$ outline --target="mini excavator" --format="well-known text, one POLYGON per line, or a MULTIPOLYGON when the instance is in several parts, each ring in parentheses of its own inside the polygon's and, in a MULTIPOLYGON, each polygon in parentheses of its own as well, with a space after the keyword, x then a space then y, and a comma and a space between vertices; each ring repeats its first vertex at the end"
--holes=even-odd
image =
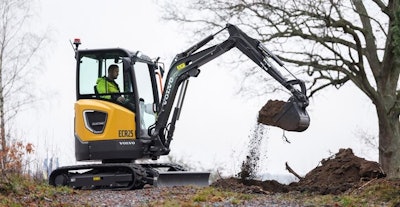
POLYGON ((79 39, 73 41, 76 61, 76 96, 74 125, 75 145, 75 156, 77 161, 96 161, 98 162, 79 165, 58 167, 49 175, 49 184, 56 186, 68 186, 78 189, 140 189, 146 185, 161 186, 184 185, 208 185, 209 172, 190 172, 180 165, 169 163, 158 163, 153 161, 170 153, 170 145, 173 138, 176 123, 179 118, 189 79, 199 75, 201 66, 218 57, 233 48, 237 48, 263 70, 287 89, 292 95, 281 111, 276 116, 274 125, 288 131, 294 131, 301 132, 308 128, 310 121, 306 108, 309 104, 304 82, 298 79, 288 80, 279 72, 272 62, 283 67, 283 62, 258 41, 248 36, 235 25, 227 24, 225 28, 207 37, 180 54, 176 55, 171 64, 163 86, 162 82, 164 73, 163 67, 158 58, 153 60, 140 52, 134 52, 119 48, 103 49, 88 49, 82 50, 78 48, 81 43, 79 39), (120 66, 121 73, 116 80, 120 89, 118 95, 124 97, 124 102, 119 102, 108 97, 116 93, 99 94, 96 88, 96 80, 107 75, 107 68, 112 64, 120 66), (205 46, 224 30, 227 30, 230 36, 218 45, 205 46))

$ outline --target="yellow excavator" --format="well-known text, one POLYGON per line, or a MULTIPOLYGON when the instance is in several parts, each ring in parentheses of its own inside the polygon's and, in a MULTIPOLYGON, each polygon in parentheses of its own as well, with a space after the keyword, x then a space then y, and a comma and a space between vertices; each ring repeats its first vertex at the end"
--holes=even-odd
POLYGON ((280 112, 273 117, 274 125, 288 131, 303 131, 308 128, 310 121, 306 108, 309 104, 304 82, 298 79, 288 80, 282 76, 274 64, 283 66, 283 62, 258 41, 248 36, 235 25, 227 24, 225 28, 207 37, 180 54, 176 55, 171 64, 163 85, 162 83, 164 71, 159 59, 152 59, 140 52, 134 52, 119 48, 103 49, 79 49, 80 40, 76 38, 73 42, 76 62, 76 96, 74 125, 75 137, 75 156, 77 161, 99 161, 95 163, 60 167, 54 170, 49 177, 49 184, 56 186, 68 186, 78 189, 139 189, 147 185, 161 186, 182 185, 208 185, 209 172, 190 172, 180 165, 172 163, 162 163, 154 162, 162 156, 169 154, 176 123, 179 118, 189 79, 198 76, 200 72, 199 67, 218 57, 233 48, 237 48, 263 70, 287 89, 292 95, 280 112), (122 71, 115 81, 119 86, 119 91, 111 93, 98 92, 95 80, 107 76, 109 65, 117 65, 122 71), (228 31, 229 35, 227 39, 218 44, 206 47, 206 45, 224 30, 228 31), (123 102, 110 97, 117 95, 124 97, 123 102))

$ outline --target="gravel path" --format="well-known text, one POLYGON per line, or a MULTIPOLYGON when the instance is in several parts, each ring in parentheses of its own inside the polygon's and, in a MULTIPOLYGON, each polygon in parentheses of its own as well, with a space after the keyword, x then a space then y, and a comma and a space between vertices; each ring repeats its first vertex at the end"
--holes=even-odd
POLYGON ((140 190, 124 191, 99 190, 85 191, 78 191, 71 195, 58 195, 52 199, 48 199, 49 205, 54 206, 95 206, 114 207, 163 206, 156 203, 156 202, 161 203, 164 201, 168 201, 172 199, 181 201, 189 206, 213 206, 218 207, 241 206, 251 207, 268 206, 274 207, 281 206, 302 206, 294 202, 281 200, 279 194, 252 194, 255 196, 251 199, 240 202, 234 198, 225 198, 217 197, 211 201, 201 202, 193 202, 193 196, 202 188, 190 187, 164 187, 162 188, 148 188, 140 190))

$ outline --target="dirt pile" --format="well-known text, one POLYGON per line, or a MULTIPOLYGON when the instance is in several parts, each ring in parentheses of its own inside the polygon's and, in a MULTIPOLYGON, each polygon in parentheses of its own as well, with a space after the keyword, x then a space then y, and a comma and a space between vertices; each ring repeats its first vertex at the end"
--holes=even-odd
POLYGON ((360 182, 372 179, 385 177, 385 175, 380 167, 378 163, 361 158, 354 155, 351 149, 340 149, 338 153, 329 158, 321 160, 321 165, 315 168, 305 175, 299 182, 295 182, 288 185, 281 184, 273 180, 262 181, 250 180, 246 180, 235 178, 223 179, 219 180, 212 184, 212 186, 223 188, 238 192, 253 190, 253 192, 276 192, 303 191, 313 192, 321 194, 339 194, 358 185, 360 182), (243 186, 253 186, 251 189, 245 188, 240 188, 237 183, 243 184, 243 186), (254 188, 255 185, 260 188, 254 188))
POLYGON ((341 149, 334 156, 320 161, 321 165, 306 174, 306 176, 297 183, 291 185, 296 189, 302 191, 315 191, 324 194, 337 194, 345 191, 353 187, 361 181, 372 180, 370 179, 386 177, 385 175, 377 162, 368 161, 362 158, 355 156, 352 149, 341 149))

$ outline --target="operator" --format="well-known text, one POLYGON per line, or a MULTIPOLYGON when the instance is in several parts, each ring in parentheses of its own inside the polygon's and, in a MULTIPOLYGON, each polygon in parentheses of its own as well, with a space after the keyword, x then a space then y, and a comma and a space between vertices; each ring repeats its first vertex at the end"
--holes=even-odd
MULTIPOLYGON (((108 67, 108 76, 105 76, 97 79, 96 83, 96 87, 97 91, 99 94, 110 93, 120 93, 120 90, 118 85, 115 81, 117 78, 119 74, 119 69, 118 65, 113 64, 108 67)), ((107 95, 101 96, 102 98, 114 100, 121 103, 125 103, 125 101, 126 101, 124 97, 117 94, 112 94, 114 95, 107 95)))

